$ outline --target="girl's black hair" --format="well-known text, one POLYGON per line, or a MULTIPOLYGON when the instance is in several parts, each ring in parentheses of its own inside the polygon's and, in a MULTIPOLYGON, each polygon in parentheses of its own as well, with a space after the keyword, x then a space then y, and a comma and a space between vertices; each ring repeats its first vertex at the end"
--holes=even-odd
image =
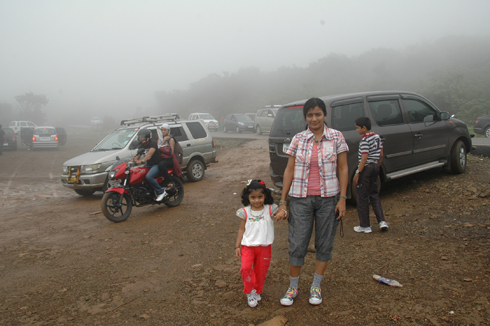
POLYGON ((250 205, 249 198, 248 198, 251 191, 262 189, 263 192, 265 196, 264 204, 268 204, 270 205, 274 203, 274 199, 273 199, 271 191, 266 187, 265 183, 261 180, 252 180, 249 185, 248 185, 243 189, 241 199, 242 197, 242 203, 245 207, 246 206, 250 205))
POLYGON ((319 98, 310 98, 310 99, 306 101, 303 107, 303 114, 306 121, 306 116, 308 111, 318 106, 323 112, 326 118, 327 115, 326 106, 324 102, 324 101, 319 98))

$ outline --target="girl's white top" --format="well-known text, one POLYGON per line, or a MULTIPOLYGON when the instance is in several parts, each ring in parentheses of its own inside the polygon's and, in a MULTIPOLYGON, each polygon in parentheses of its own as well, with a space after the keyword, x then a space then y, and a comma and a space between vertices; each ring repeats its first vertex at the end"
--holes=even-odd
POLYGON ((240 245, 251 246, 267 246, 273 243, 274 237, 274 224, 271 216, 277 211, 278 207, 275 203, 271 205, 264 205, 264 209, 261 211, 252 211, 250 206, 238 209, 236 215, 240 218, 245 220, 245 231, 240 245))

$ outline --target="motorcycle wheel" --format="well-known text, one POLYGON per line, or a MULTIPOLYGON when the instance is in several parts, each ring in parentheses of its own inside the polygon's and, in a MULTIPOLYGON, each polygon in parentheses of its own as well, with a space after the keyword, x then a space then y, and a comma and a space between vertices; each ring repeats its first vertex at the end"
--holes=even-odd
POLYGON ((169 197, 165 198, 163 202, 166 206, 170 207, 174 207, 180 205, 184 197, 184 188, 183 183, 180 178, 173 176, 171 176, 171 182, 174 184, 175 188, 170 190, 169 191, 169 197))
POLYGON ((101 205, 101 209, 105 217, 109 220, 113 222, 118 223, 126 220, 130 216, 132 208, 132 204, 131 197, 127 193, 121 194, 114 192, 108 192, 103 195, 101 205), (122 195, 123 196, 121 204, 118 203, 122 195))

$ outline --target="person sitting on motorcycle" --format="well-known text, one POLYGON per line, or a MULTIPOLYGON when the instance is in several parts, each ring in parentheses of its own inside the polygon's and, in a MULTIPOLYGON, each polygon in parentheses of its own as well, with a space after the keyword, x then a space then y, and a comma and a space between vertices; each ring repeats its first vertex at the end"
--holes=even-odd
MULTIPOLYGON (((170 134, 170 130, 169 125, 165 123, 161 125, 161 131, 164 138, 159 140, 158 148, 160 149, 162 147, 166 148, 165 151, 173 155, 174 151, 175 140, 173 138, 170 134)), ((170 178, 168 170, 174 167, 173 158, 169 157, 170 158, 162 158, 159 164, 160 171, 164 178, 163 183, 164 187, 169 187, 170 178)), ((172 186, 170 184, 170 189, 172 186)))
POLYGON ((164 189, 159 185, 156 179, 160 174, 159 166, 158 165, 161 160, 159 152, 157 148, 157 142, 151 139, 151 131, 148 129, 141 129, 138 134, 139 149, 144 149, 146 153, 143 158, 140 157, 144 154, 139 154, 134 157, 131 161, 140 164, 144 161, 146 161, 146 166, 150 168, 149 172, 145 176, 146 181, 150 184, 158 195, 155 201, 161 201, 165 197, 166 193, 164 189))

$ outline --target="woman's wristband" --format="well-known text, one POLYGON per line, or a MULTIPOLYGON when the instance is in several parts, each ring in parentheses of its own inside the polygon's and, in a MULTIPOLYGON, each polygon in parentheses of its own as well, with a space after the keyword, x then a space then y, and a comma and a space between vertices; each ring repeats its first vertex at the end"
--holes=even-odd
POLYGON ((235 247, 235 249, 239 249, 241 247, 239 246, 237 247, 235 247))
POLYGON ((286 205, 287 207, 287 201, 280 200, 278 205, 280 206, 281 205, 286 205))
POLYGON ((347 199, 347 196, 341 195, 339 196, 342 198, 347 199))

